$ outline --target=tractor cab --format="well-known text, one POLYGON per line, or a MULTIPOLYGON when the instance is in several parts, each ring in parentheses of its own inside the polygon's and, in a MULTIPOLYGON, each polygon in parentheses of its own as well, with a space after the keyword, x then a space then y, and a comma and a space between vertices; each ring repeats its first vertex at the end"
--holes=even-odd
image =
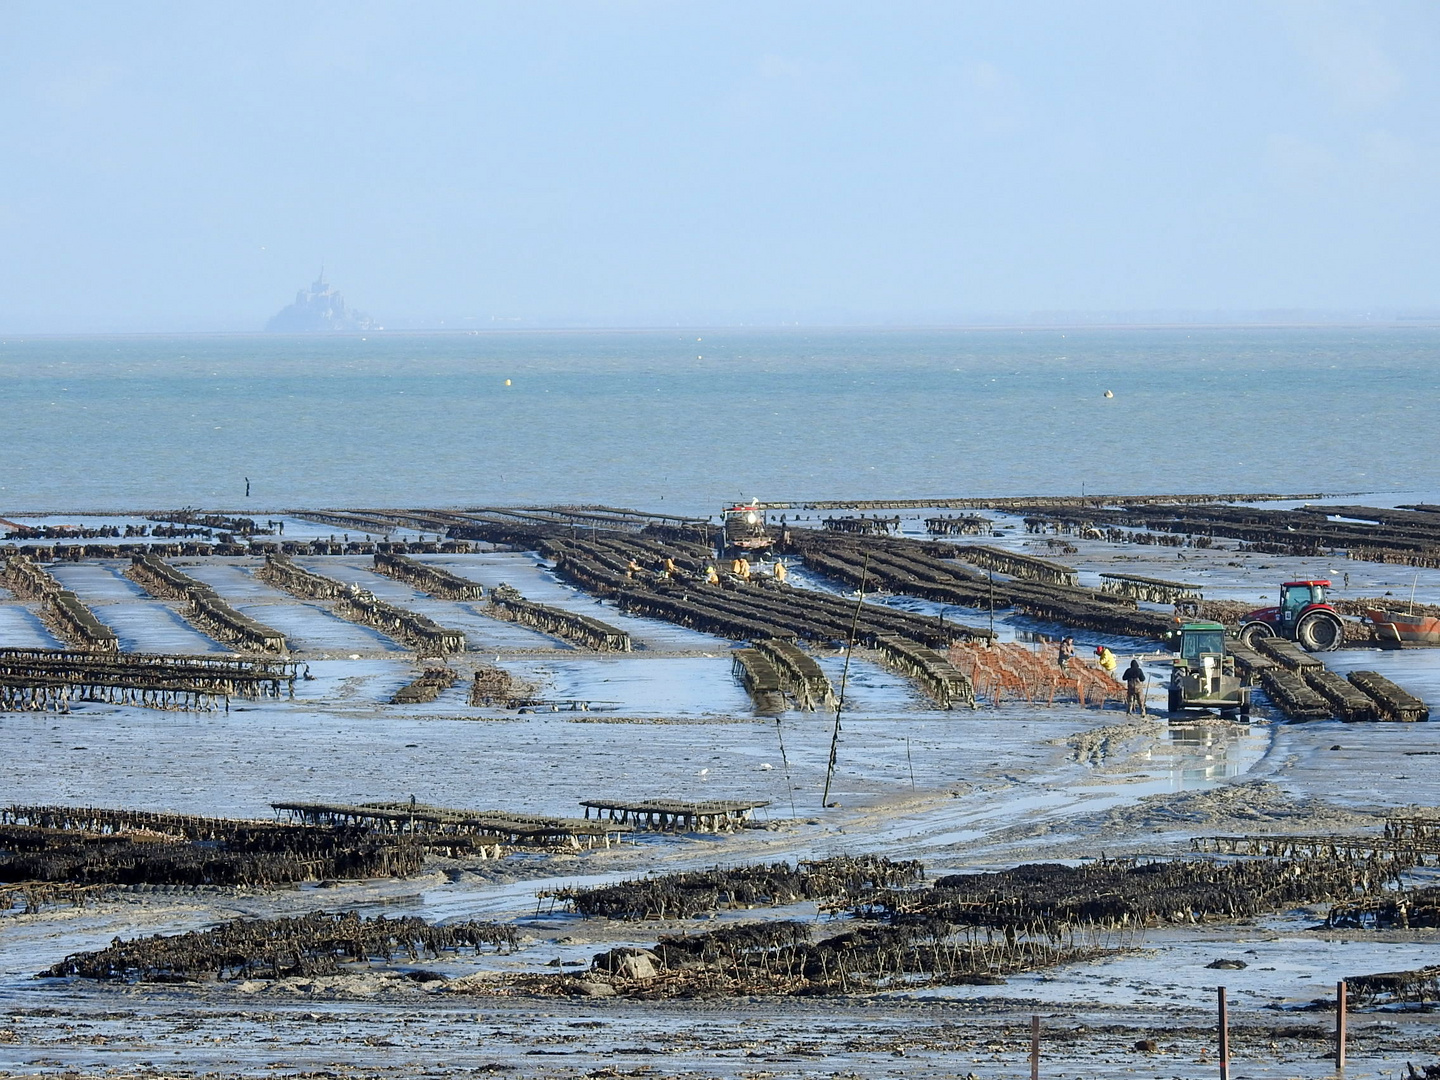
POLYGON ((1168 703, 1171 714, 1181 714, 1190 709, 1218 709, 1226 716, 1248 716, 1250 709, 1250 690, 1242 685, 1236 671, 1234 658, 1225 649, 1226 628, 1219 622, 1197 621, 1181 625, 1175 637, 1176 657, 1173 661, 1168 703))
POLYGON ((740 553, 754 553, 767 551, 774 545, 774 537, 768 532, 765 509, 753 499, 751 503, 727 507, 722 512, 722 523, 723 551, 734 551, 740 553))
POLYGON ((1328 580, 1302 580, 1286 582, 1280 587, 1280 603, 1274 607, 1259 609, 1247 614, 1241 621, 1240 638, 1247 645, 1253 645, 1258 639, 1275 636, 1298 642, 1310 652, 1328 651, 1338 648, 1344 641, 1343 625, 1339 615, 1327 600, 1328 580))
POLYGON ((1179 657, 1193 664, 1203 665, 1204 656, 1223 657, 1225 652, 1224 644, 1225 630, 1223 624, 1208 622, 1193 622, 1182 626, 1179 633, 1180 640, 1179 657))
POLYGON ((1326 604, 1326 589, 1330 584, 1328 580, 1286 582, 1281 589, 1281 601, 1278 612, 1281 623, 1293 626, 1311 606, 1326 604))

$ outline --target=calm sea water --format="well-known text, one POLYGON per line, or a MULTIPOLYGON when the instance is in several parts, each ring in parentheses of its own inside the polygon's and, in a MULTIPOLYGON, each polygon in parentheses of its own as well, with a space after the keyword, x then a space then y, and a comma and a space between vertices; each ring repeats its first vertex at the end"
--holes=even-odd
POLYGON ((20 511, 208 507, 420 506, 588 502, 710 514, 724 500, 1100 492, 1331 492, 1435 489, 1437 471, 1432 430, 1440 403, 1439 331, 1397 328, 1368 330, 1223 329, 945 332, 687 332, 381 335, 311 338, 240 335, 5 340, 0 346, 0 513, 20 511))

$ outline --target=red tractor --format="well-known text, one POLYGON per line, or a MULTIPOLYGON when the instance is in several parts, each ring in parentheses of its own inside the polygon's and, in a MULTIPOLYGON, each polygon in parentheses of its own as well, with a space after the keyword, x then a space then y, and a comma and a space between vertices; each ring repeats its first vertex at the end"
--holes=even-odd
POLYGON ((1281 586, 1280 605, 1253 611, 1242 617, 1239 638, 1245 645, 1253 645, 1258 638, 1277 636, 1297 642, 1310 652, 1324 652, 1339 648, 1345 638, 1341 617, 1326 600, 1325 591, 1330 584, 1329 580, 1288 581, 1281 586))

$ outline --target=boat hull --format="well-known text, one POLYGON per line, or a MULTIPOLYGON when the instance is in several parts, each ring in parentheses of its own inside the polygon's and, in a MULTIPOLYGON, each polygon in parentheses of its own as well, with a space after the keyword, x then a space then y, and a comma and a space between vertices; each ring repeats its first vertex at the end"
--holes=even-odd
POLYGON ((1373 609, 1367 613, 1382 641, 1386 640, 1430 644, 1440 644, 1440 618, 1420 615, 1411 615, 1373 609))

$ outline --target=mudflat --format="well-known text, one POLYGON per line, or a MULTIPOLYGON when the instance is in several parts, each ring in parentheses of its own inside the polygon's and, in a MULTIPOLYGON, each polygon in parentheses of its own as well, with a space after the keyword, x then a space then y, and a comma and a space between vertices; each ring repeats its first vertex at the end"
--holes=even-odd
MULTIPOLYGON (((635 611, 581 588, 539 549, 488 542, 409 556, 494 590, 504 582, 532 602, 597 619, 629 635, 630 652, 599 651, 496 614, 485 599, 440 600, 378 571, 366 553, 295 554, 295 563, 465 635, 465 651, 427 659, 389 633, 266 583, 263 553, 166 557, 246 616, 283 633, 296 678, 277 698, 233 696, 204 708, 164 709, 74 698, 64 708, 0 713, 7 746, 1 802, 18 807, 86 806, 277 823, 276 803, 439 807, 532 820, 586 820, 583 802, 759 803, 734 829, 686 831, 631 821, 607 843, 493 833, 449 845, 400 821, 395 836, 424 840, 423 864, 403 876, 329 876, 270 887, 207 883, 103 883, 78 895, 14 901, 0 921, 0 1069, 12 1075, 284 1075, 763 1076, 1018 1075, 1028 1068, 1032 1016, 1040 1016, 1042 1074, 1214 1076, 1216 988, 1227 988, 1235 1075, 1330 1076, 1336 981, 1432 965, 1440 928, 1333 919, 1340 897, 1313 895, 1227 915, 1203 901, 1124 923, 1071 916, 1052 939, 1038 915, 1031 938, 1073 951, 1053 962, 1006 965, 1007 928, 949 911, 936 942, 904 945, 924 963, 860 969, 844 985, 803 971, 809 952, 774 952, 742 979, 715 948, 695 965, 681 960, 683 941, 733 942, 750 924, 800 926, 806 946, 905 924, 886 915, 957 876, 1054 862, 1076 870, 1122 864, 1310 865, 1308 858, 1373 868, 1377 890, 1417 895, 1437 882, 1423 841, 1398 865, 1380 839, 1401 820, 1428 820, 1440 804, 1440 745, 1430 724, 1289 722, 1260 695, 1249 722, 1163 712, 1170 656, 1156 640, 1074 628, 1080 663, 1104 645, 1148 674, 1150 716, 1126 715, 1122 701, 1015 690, 946 709, 871 643, 800 640, 844 702, 838 727, 833 709, 761 709, 732 662, 737 641, 635 611), (292 965, 151 977, 34 977, 70 957, 146 937, 209 930, 235 919, 291 920, 316 912, 507 927, 508 944, 348 957, 301 972, 292 965), (796 876, 827 859, 922 863, 923 878, 876 888, 865 882, 747 894, 728 886, 684 917, 582 915, 573 897, 622 881, 663 890, 708 872, 781 865, 796 876), (1337 852, 1215 853, 1206 843, 1224 837, 1339 843, 1337 852), (933 958, 963 946, 995 950, 987 978, 960 978, 933 958), (395 693, 438 663, 458 676, 429 701, 394 705, 395 693), (504 671, 517 689, 512 700, 471 703, 475 673, 504 671)), ((1285 579, 1332 578, 1342 596, 1415 595, 1419 604, 1440 602, 1440 571, 1359 560, 1243 551, 1234 540, 1179 547, 1026 533, 1021 514, 989 513, 999 533, 984 542, 1075 568, 1080 586, 1098 593, 1102 572, 1203 584, 1205 600, 1262 606, 1285 579)), ((41 563, 118 636, 121 654, 229 656, 231 650, 188 619, 185 602, 157 597, 128 577, 130 559, 90 556, 41 563)), ((1063 627, 1007 606, 991 611, 837 581, 795 559, 786 586, 971 630, 1051 665, 1063 627)), ((1350 1071, 1388 1073, 1435 1060, 1440 1032, 1420 1002, 1379 995, 1354 1003, 1350 1071)), ((1440 695, 1440 653, 1349 647, 1322 656, 1331 671, 1376 670, 1428 701, 1440 695)), ((66 642, 39 600, 0 591, 0 647, 53 651, 66 642)), ((328 538, 332 527, 286 514, 286 539, 328 538)), ((905 510, 896 535, 924 538, 924 510, 905 510)), ((1168 607, 1142 601, 1134 610, 1169 616, 1168 607)))

